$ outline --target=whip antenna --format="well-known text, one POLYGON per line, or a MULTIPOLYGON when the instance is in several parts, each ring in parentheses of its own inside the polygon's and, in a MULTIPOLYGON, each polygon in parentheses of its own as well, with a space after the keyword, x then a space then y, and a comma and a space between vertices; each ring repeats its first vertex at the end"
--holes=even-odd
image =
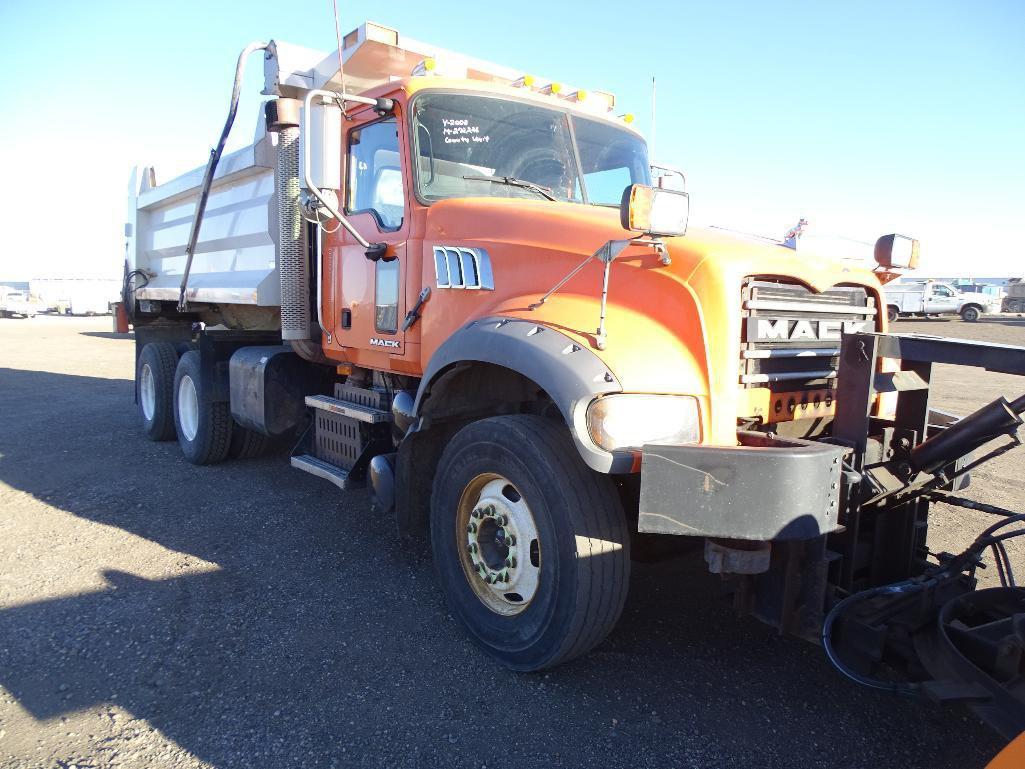
POLYGON ((333 4, 334 18, 337 46, 339 69, 339 77, 341 92, 345 93, 343 66, 343 55, 342 38, 340 32, 338 8, 337 0, 332 0, 333 4))
POLYGON ((649 159, 655 158, 655 144, 656 130, 655 126, 656 120, 656 80, 654 76, 652 78, 651 103, 651 122, 649 146, 649 159))

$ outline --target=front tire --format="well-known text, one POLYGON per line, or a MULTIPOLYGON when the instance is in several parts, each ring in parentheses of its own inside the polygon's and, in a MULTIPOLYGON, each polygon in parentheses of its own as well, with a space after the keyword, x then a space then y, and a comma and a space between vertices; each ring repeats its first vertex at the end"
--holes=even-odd
POLYGON ((890 323, 896 322, 899 317, 899 312, 897 308, 890 305, 887 310, 887 318, 890 323))
POLYGON ((626 600, 629 577, 629 536, 621 504, 611 478, 590 471, 583 463, 563 423, 528 414, 488 418, 472 423, 457 433, 446 448, 436 472, 431 503, 431 535, 433 555, 440 582, 453 613, 478 645, 508 668, 522 672, 551 667, 582 655, 601 642, 614 627, 626 600))
POLYGON ((202 378, 199 352, 193 350, 183 354, 179 360, 174 379, 174 411, 176 432, 183 455, 191 463, 199 465, 213 464, 224 460, 228 455, 231 443, 233 423, 228 404, 221 402, 204 402, 201 397, 202 389, 202 378))
POLYGON ((960 313, 963 320, 969 322, 975 322, 979 320, 981 316, 981 312, 978 307, 970 305, 963 308, 960 313))

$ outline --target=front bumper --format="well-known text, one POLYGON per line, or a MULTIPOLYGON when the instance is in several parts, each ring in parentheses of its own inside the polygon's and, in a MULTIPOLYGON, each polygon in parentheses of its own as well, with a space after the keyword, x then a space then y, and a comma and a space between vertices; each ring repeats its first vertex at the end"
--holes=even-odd
POLYGON ((794 439, 773 438, 758 432, 738 432, 739 447, 645 444, 642 454, 641 485, 638 528, 639 532, 754 540, 806 540, 837 530, 843 456, 848 450, 837 445, 794 439))

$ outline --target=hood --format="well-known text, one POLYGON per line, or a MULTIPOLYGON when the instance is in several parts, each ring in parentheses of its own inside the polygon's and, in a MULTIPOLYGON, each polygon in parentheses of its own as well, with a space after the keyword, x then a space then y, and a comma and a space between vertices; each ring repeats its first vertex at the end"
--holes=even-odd
POLYGON ((494 268, 495 291, 481 303, 482 296, 461 298, 459 321, 495 314, 513 316, 552 326, 577 339, 602 358, 626 392, 684 394, 702 399, 706 439, 719 443, 735 442, 740 347, 743 323, 742 286, 745 278, 778 279, 799 283, 816 293, 840 284, 861 285, 879 302, 880 284, 871 271, 831 258, 821 258, 768 242, 739 238, 722 231, 694 228, 685 236, 664 239, 671 262, 665 266, 651 246, 629 245, 614 262, 610 273, 604 349, 597 342, 603 269, 599 261, 585 261, 607 241, 629 239, 634 235, 621 227, 618 209, 519 199, 471 198, 446 200, 429 206, 425 230, 425 247, 442 244, 485 248, 494 268), (540 297, 562 281, 566 282, 541 306, 536 305, 540 297), (567 282, 568 273, 583 263, 583 268, 567 282))
MULTIPOLYGON (((526 199, 481 197, 453 199, 436 202, 428 208, 428 240, 457 238, 464 241, 503 243, 585 256, 594 252, 608 240, 629 238, 638 235, 621 228, 618 208, 526 199)), ((722 230, 692 227, 685 236, 664 239, 674 260, 669 271, 687 281, 708 259, 714 259, 718 268, 739 276, 754 275, 796 278, 815 291, 822 292, 839 283, 856 283, 878 290, 879 283, 872 271, 829 257, 821 257, 804 250, 800 252, 775 243, 738 236, 722 230)))

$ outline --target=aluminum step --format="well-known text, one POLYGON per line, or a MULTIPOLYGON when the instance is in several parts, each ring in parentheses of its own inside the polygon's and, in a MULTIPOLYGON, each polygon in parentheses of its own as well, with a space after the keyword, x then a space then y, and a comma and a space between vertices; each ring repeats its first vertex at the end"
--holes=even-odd
POLYGON ((354 403, 323 395, 315 395, 304 398, 307 406, 372 424, 385 423, 391 421, 391 416, 388 411, 354 403))
POLYGON ((309 454, 290 457, 290 463, 294 467, 331 482, 341 489, 347 491, 355 487, 350 481, 349 472, 309 454))

